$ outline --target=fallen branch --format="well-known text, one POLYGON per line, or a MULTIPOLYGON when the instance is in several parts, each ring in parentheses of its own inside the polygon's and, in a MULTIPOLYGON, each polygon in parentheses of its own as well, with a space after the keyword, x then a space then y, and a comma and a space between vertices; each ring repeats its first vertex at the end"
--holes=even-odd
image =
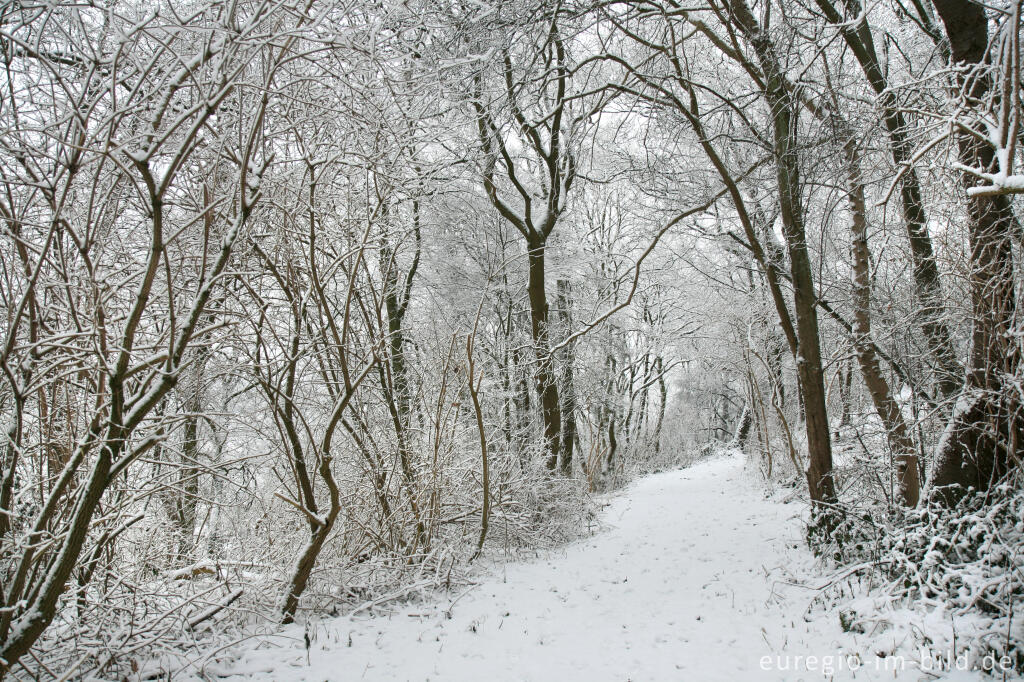
POLYGON ((211 618, 224 609, 228 607, 240 598, 245 590, 238 588, 218 603, 211 606, 189 619, 188 623, 190 628, 194 629, 203 622, 211 618))

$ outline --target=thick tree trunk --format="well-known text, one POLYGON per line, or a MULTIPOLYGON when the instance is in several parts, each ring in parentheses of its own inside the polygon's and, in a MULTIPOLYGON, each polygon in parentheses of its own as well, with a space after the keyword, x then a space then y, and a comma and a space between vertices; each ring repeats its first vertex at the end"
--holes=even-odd
POLYGON ((332 517, 329 525, 325 524, 312 530, 310 539, 297 558, 285 595, 281 610, 283 624, 293 623, 301 595, 305 590, 314 567, 324 544, 332 529, 334 520, 332 517))
MULTIPOLYGON (((984 490, 1006 473, 1016 460, 1022 429, 1020 406, 1006 380, 1017 375, 1020 359, 1012 334, 1013 319, 1015 314, 1014 271, 1011 243, 1016 222, 1009 199, 1003 195, 968 196, 970 250, 970 280, 973 326, 965 390, 959 399, 939 445, 930 485, 934 489, 956 485, 984 490)), ((934 4, 946 28, 954 63, 984 68, 988 41, 987 20, 984 7, 968 0, 934 0, 934 4)), ((990 142, 961 132, 958 136, 960 161, 965 165, 990 171, 995 167, 995 149, 990 142)), ((989 93, 991 82, 986 73, 961 75, 961 83, 969 101, 978 106, 989 93)), ((968 189, 975 182, 964 173, 963 183, 968 189)))
POLYGON ((544 432, 544 440, 547 452, 546 466, 551 472, 556 469, 562 446, 561 438, 562 418, 558 387, 554 369, 554 365, 549 348, 549 309, 545 287, 545 241, 536 239, 529 242, 528 275, 528 295, 531 312, 531 329, 537 361, 535 372, 535 387, 539 398, 544 432))
MULTIPOLYGON (((811 500, 818 505, 833 505, 837 500, 832 461, 831 442, 827 413, 815 293, 810 256, 806 239, 800 193, 799 169, 795 138, 797 129, 794 103, 785 87, 773 47, 764 32, 759 29, 752 36, 751 42, 768 76, 765 93, 772 117, 774 145, 782 224, 791 266, 797 338, 797 367, 805 418, 805 425, 809 456, 807 479, 811 500)), ((750 12, 742 4, 739 12, 750 12)))
POLYGON ((198 411, 201 406, 201 398, 198 392, 186 402, 186 410, 191 413, 186 417, 178 485, 179 489, 175 502, 175 519, 178 537, 176 559, 181 564, 188 564, 193 560, 194 538, 197 516, 200 468, 198 466, 199 446, 198 435, 198 411))
MULTIPOLYGON (((105 490, 113 461, 121 455, 127 434, 126 429, 116 426, 111 419, 88 479, 78 495, 62 544, 47 568, 45 580, 40 583, 40 591, 30 600, 29 607, 13 621, 13 627, 5 627, 0 650, 0 679, 4 676, 21 657, 27 654, 32 646, 56 616, 59 597, 65 590, 88 534, 89 525, 105 490)), ((85 456, 84 447, 80 445, 81 457, 85 456)))
POLYGON ((13 517, 13 499, 19 455, 21 451, 21 438, 24 415, 25 401, 20 393, 15 394, 11 411, 8 417, 7 427, 2 435, 3 440, 0 459, 0 499, 0 539, 6 540, 5 536, 11 530, 13 517))

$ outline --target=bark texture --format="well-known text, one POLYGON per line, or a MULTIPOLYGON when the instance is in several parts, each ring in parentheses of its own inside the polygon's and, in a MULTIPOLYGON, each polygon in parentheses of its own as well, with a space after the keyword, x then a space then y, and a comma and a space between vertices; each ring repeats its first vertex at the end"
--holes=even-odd
POLYGON ((848 166, 849 197, 851 213, 854 316, 854 339, 856 354, 861 373, 876 412, 886 431, 887 440, 894 460, 900 501, 904 506, 913 507, 919 502, 920 486, 917 458, 913 442, 899 406, 893 398, 889 385, 882 372, 871 339, 870 281, 870 257, 867 231, 868 227, 863 180, 859 171, 859 158, 854 137, 849 136, 844 144, 848 166))
POLYGON ((781 216, 792 278, 797 347, 797 369, 804 413, 809 459, 806 475, 811 499, 819 509, 833 505, 837 500, 832 461, 831 438, 827 415, 816 298, 800 193, 799 161, 796 145, 797 125, 796 104, 786 85, 783 71, 773 41, 758 24, 750 10, 742 0, 728 0, 727 5, 731 20, 751 44, 765 78, 764 93, 772 121, 772 137, 781 216))
MULTIPOLYGON (((964 393, 960 397, 938 448, 930 486, 951 493, 948 487, 956 485, 984 490, 1005 474, 1016 461, 1022 429, 1019 401, 1014 398, 1010 381, 1017 376, 1020 358, 1012 333, 1016 304, 1014 288, 1014 269, 1011 245, 1016 222, 1009 199, 1005 195, 967 196, 970 248, 970 285, 973 325, 964 393)), ((934 5, 947 31, 953 63, 961 66, 960 83, 968 104, 979 109, 991 94, 991 82, 987 71, 988 23, 984 8, 967 0, 935 0, 934 5)), ((957 140, 960 160, 964 165, 989 170, 995 167, 995 148, 990 142, 961 131, 957 140)), ((962 180, 966 189, 972 187, 975 181, 965 173, 962 180)))

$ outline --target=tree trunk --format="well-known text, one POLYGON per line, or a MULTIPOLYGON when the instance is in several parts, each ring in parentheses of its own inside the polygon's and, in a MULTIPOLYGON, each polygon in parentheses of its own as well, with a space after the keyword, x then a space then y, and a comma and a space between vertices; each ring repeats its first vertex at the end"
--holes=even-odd
POLYGON ((531 329, 537 361, 535 372, 535 385, 540 403, 544 434, 544 439, 547 452, 546 467, 553 472, 556 468, 561 451, 562 418, 558 387, 549 346, 549 309, 545 287, 545 244, 543 240, 535 239, 529 243, 528 278, 528 294, 531 311, 531 329))
MULTIPOLYGON (((969 196, 968 203, 970 250, 970 283, 973 323, 971 346, 964 393, 959 398, 938 448, 930 486, 936 489, 956 485, 984 490, 1005 474, 1016 460, 1018 445, 1023 431, 1019 404, 1006 380, 1017 375, 1020 358, 1011 332, 1015 313, 1014 270, 1011 244, 1016 222, 1009 199, 1005 195, 969 196)), ((946 28, 953 63, 984 68, 988 41, 987 20, 984 7, 967 0, 934 0, 934 4, 946 28)), ((995 166, 995 147, 988 141, 960 132, 957 139, 960 161, 967 166, 993 171, 995 166)), ((968 101, 976 105, 985 99, 991 87, 990 77, 983 72, 960 76, 968 101)), ((965 189, 975 184, 968 174, 963 174, 965 189)))
MULTIPOLYGON (((778 326, 771 323, 769 319, 761 318, 765 329, 767 344, 766 355, 767 369, 770 374, 770 380, 777 393, 778 401, 781 408, 786 409, 786 389, 783 372, 783 364, 785 357, 786 347, 784 335, 780 333, 778 326)), ((758 230, 763 246, 766 258, 773 263, 775 268, 782 270, 785 266, 785 260, 782 248, 769 226, 763 218, 758 217, 758 230)), ((794 361, 796 358, 796 351, 795 347, 791 349, 794 361)))
POLYGON ((631 429, 633 421, 634 408, 635 398, 634 387, 636 380, 636 374, 637 368, 635 362, 631 362, 629 366, 628 384, 626 385, 625 394, 628 399, 628 406, 626 415, 622 429, 622 436, 628 443, 631 439, 631 429))
MULTIPOLYGON (((576 403, 574 380, 575 346, 572 341, 565 346, 563 353, 563 376, 561 396, 562 402, 562 423, 560 471, 567 476, 571 475, 574 450, 574 442, 577 436, 576 403)), ((571 292, 569 280, 559 279, 557 283, 559 314, 561 319, 562 333, 569 337, 572 333, 571 292)))
POLYGON ((838 379, 840 394, 842 412, 840 422, 840 427, 847 427, 851 424, 852 416, 852 380, 853 372, 850 366, 849 358, 845 358, 840 365, 838 379))
POLYGON ((797 121, 795 104, 786 86, 781 66, 768 33, 761 29, 743 0, 728 0, 727 4, 733 21, 750 42, 766 77, 764 92, 772 120, 773 140, 782 224, 791 267, 797 342, 797 365, 800 393, 804 410, 809 462, 806 474, 811 500, 819 509, 833 505, 837 501, 832 462, 831 441, 827 413, 815 292, 809 252, 806 239, 800 193, 799 165, 796 144, 797 121))
POLYGON ((611 472, 615 456, 617 452, 618 445, 615 433, 615 415, 613 411, 609 418, 608 425, 608 446, 607 465, 609 473, 611 472))
POLYGON ((731 446, 743 450, 749 438, 750 431, 753 423, 753 419, 749 403, 745 403, 732 439, 731 446))
POLYGON ((639 401, 636 419, 634 429, 635 434, 634 439, 638 442, 643 442, 643 437, 644 423, 647 418, 648 402, 651 366, 649 353, 645 353, 643 357, 643 371, 641 377, 641 382, 639 392, 639 401))
MULTIPOLYGON (((413 463, 413 453, 409 441, 409 429, 413 417, 409 375, 405 354, 406 343, 404 321, 410 302, 412 289, 418 269, 422 244, 418 200, 412 202, 412 231, 414 238, 414 249, 411 263, 404 276, 400 276, 396 247, 388 235, 383 235, 379 258, 379 266, 383 275, 383 298, 388 328, 388 344, 387 367, 378 364, 378 373, 397 440, 397 453, 411 512, 415 522, 417 543, 423 546, 429 545, 429 535, 417 502, 418 486, 413 463)), ((382 202, 381 209, 384 219, 390 214, 388 204, 382 202)))
POLYGON ((500 355, 499 372, 501 377, 503 393, 502 410, 502 431, 507 452, 513 452, 513 445, 514 419, 513 415, 514 397, 512 381, 512 373, 514 369, 509 348, 509 338, 506 334, 500 355))
POLYGON ((330 524, 325 524, 314 529, 311 533, 310 540, 300 553, 287 588, 281 610, 283 624, 289 624, 293 622, 298 606, 299 600, 304 591, 323 546, 333 526, 334 518, 330 518, 330 524))
POLYGON ((512 360, 511 371, 517 373, 514 379, 516 383, 516 401, 518 427, 521 432, 525 432, 530 429, 532 409, 531 391, 528 371, 520 371, 526 364, 523 355, 519 349, 515 347, 512 350, 512 360))
POLYGON ((889 149, 895 166, 903 172, 900 184, 901 206, 913 263, 912 271, 915 293, 921 307, 918 313, 921 325, 935 368, 937 393, 942 399, 954 395, 962 385, 963 369, 957 359, 950 332, 944 318, 945 300, 927 224, 919 177, 911 161, 912 148, 907 138, 907 125, 879 62, 872 34, 859 0, 843 0, 848 18, 861 18, 851 25, 828 0, 816 0, 830 22, 844 26, 841 32, 855 56, 871 87, 878 96, 883 120, 889 139, 889 149))
MULTIPOLYGON (((13 627, 5 627, 0 652, 0 677, 7 673, 16 662, 29 651, 32 646, 56 616, 59 597, 65 590, 88 534, 89 525, 105 490, 113 461, 121 455, 128 431, 114 424, 114 419, 110 421, 89 477, 79 494, 62 543, 48 567, 40 589, 28 603, 28 607, 14 622, 13 627)), ((79 445, 81 451, 84 458, 84 447, 79 445)))
POLYGON ((658 414, 653 436, 655 454, 660 453, 661 437, 662 427, 666 409, 667 399, 667 386, 664 378, 663 361, 662 357, 658 356, 655 361, 658 374, 659 400, 658 414))
POLYGON ((852 234, 852 249, 854 321, 854 340, 856 353, 862 376, 876 411, 885 429, 890 449, 894 459, 900 499, 905 506, 912 507, 918 503, 920 488, 917 458, 913 443, 898 404, 893 400, 889 386, 881 371, 877 356, 870 341, 871 332, 869 252, 867 237, 867 219, 863 180, 860 171, 856 140, 851 135, 846 137, 844 148, 847 162, 852 234))
MULTIPOLYGON (((196 526, 199 495, 199 440, 198 433, 200 416, 205 398, 203 387, 205 365, 209 356, 209 348, 200 345, 197 349, 185 400, 182 406, 185 415, 177 489, 173 492, 174 496, 172 507, 177 536, 176 556, 174 558, 178 565, 185 565, 194 561, 194 537, 196 526)), ((210 316, 210 323, 214 323, 214 316, 210 316)))

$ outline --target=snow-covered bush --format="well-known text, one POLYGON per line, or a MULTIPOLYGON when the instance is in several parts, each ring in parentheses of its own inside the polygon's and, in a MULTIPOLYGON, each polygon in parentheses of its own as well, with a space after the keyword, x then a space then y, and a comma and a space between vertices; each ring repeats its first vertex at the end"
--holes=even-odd
POLYGON ((816 549, 840 564, 839 577, 817 598, 821 604, 847 600, 840 610, 842 629, 872 635, 889 630, 903 630, 916 652, 923 649, 966 657, 974 668, 985 668, 985 661, 1006 660, 1017 673, 1024 672, 1024 528, 1024 491, 1006 482, 982 494, 971 491, 953 505, 935 499, 919 508, 898 512, 867 508, 845 517, 828 544, 816 549))

